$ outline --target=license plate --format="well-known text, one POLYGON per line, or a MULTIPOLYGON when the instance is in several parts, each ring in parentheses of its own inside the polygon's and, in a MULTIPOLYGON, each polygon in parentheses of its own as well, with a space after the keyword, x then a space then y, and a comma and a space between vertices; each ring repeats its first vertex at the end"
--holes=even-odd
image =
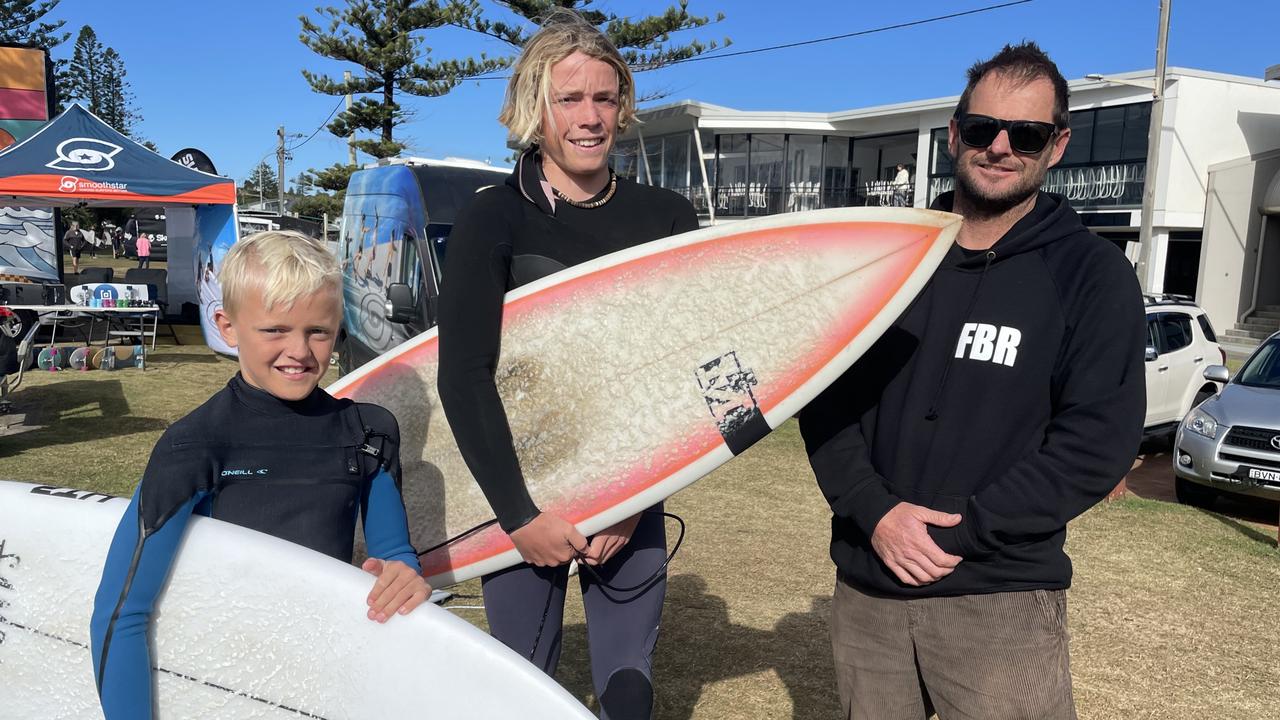
POLYGON ((1249 468, 1247 474, 1250 479, 1274 482, 1280 482, 1280 471, 1276 471, 1253 468, 1249 468))

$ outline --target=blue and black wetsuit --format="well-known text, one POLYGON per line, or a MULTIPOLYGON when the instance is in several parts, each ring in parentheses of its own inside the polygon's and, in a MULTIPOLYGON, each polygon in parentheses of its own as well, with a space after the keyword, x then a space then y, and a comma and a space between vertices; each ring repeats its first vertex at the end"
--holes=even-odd
POLYGON ((146 635, 150 617, 191 514, 197 513, 267 533, 350 563, 352 558, 357 511, 361 513, 370 557, 402 561, 418 570, 400 493, 399 434, 395 418, 382 407, 335 399, 319 388, 302 401, 284 401, 249 385, 239 374, 207 402, 169 428, 154 449, 143 478, 127 508, 111 544, 95 600, 91 628, 93 661, 102 706, 107 719, 152 717, 151 659, 146 635))

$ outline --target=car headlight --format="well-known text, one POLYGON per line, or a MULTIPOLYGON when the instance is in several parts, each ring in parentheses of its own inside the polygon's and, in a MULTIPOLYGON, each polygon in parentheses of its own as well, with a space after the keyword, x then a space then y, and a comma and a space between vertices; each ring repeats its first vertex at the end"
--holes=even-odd
POLYGON ((1210 439, 1216 439, 1218 427, 1218 421, 1212 416, 1202 409, 1196 408, 1186 415, 1183 425, 1185 429, 1203 436, 1210 439))

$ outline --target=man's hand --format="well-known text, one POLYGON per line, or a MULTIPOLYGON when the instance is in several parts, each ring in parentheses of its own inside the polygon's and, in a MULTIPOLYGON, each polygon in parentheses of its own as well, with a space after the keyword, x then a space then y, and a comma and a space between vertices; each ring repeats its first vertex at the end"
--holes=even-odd
POLYGON ((394 614, 406 615, 428 598, 432 589, 417 572, 401 561, 385 561, 369 557, 362 565, 362 569, 378 578, 367 599, 368 609, 367 618, 383 624, 394 614))
POLYGON ((876 525, 871 540, 874 549, 884 564, 906 585, 919 586, 934 582, 948 575, 962 561, 961 557, 948 554, 941 549, 928 534, 927 525, 950 527, 961 523, 962 515, 937 512, 925 507, 901 501, 889 511, 876 525))
POLYGON ((527 524, 511 533, 510 537, 526 563, 540 567, 551 567, 565 564, 574 558, 576 552, 584 552, 589 549, 587 539, 570 523, 556 515, 541 513, 527 524))
POLYGON ((622 521, 594 535, 590 542, 590 546, 585 554, 585 561, 588 565, 597 566, 602 565, 624 547, 629 541, 640 519, 641 514, 637 514, 622 521))

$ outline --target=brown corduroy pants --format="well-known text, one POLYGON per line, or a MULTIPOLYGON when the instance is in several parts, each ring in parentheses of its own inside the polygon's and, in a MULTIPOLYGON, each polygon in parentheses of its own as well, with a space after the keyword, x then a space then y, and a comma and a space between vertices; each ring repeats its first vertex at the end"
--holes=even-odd
POLYGON ((923 720, 936 711, 940 720, 1076 720, 1070 677, 1065 589, 912 599, 885 598, 867 595, 837 579, 832 606, 831 628, 836 676, 843 714, 847 720, 923 720))

